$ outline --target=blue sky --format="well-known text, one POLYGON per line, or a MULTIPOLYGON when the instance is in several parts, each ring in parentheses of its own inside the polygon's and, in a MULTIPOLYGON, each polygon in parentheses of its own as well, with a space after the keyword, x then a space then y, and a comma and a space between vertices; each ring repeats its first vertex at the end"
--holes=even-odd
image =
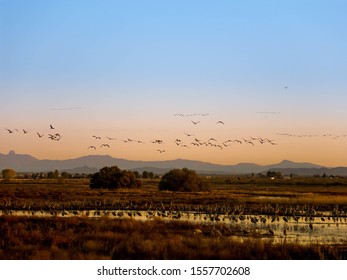
MULTIPOLYGON (((205 137, 216 132, 220 138, 248 136, 253 133, 275 138, 280 131, 295 133, 331 133, 343 136, 347 131, 344 121, 347 116, 345 106, 347 99, 347 35, 345 31, 347 2, 334 0, 269 1, 85 1, 1 0, 0 5, 0 85, 2 109, 0 115, 3 120, 1 152, 5 153, 10 148, 42 157, 53 158, 79 156, 89 152, 85 148, 89 143, 85 136, 101 129, 104 134, 114 133, 121 138, 133 135, 149 139, 156 135, 170 138, 185 130, 194 129, 188 119, 173 118, 174 113, 210 113, 201 124, 199 134, 205 137), (49 122, 58 124, 72 141, 44 152, 18 139, 8 138, 6 127, 30 127, 32 132, 46 128, 49 122), (211 126, 220 118, 226 123, 223 131, 211 126), (79 137, 84 149, 78 149, 72 140, 79 137), (274 115, 258 112, 280 112, 274 115)), ((214 157, 200 151, 196 154, 181 154, 173 147, 167 147, 166 159, 178 156, 224 163, 246 161, 271 162, 291 156, 293 160, 324 161, 331 165, 346 163, 338 150, 346 148, 347 139, 338 143, 293 143, 291 139, 282 137, 283 149, 279 146, 272 157, 262 151, 243 153, 233 152, 214 157), (312 158, 313 150, 304 155, 295 155, 292 150, 306 149, 310 146, 336 150, 335 154, 312 158)), ((114 151, 110 155, 132 158, 142 157, 142 148, 123 149, 114 151)), ((143 154, 144 159, 157 159, 158 155, 143 154)))

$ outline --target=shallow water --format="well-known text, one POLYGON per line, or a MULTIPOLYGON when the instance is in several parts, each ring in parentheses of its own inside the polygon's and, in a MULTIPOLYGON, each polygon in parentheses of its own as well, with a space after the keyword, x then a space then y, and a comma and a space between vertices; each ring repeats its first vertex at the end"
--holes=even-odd
POLYGON ((346 217, 335 218, 330 216, 328 212, 321 214, 325 217, 298 217, 297 222, 291 217, 278 216, 273 222, 273 216, 257 215, 252 215, 234 216, 219 214, 211 214, 191 212, 149 211, 125 210, 77 210, 44 211, 0 210, 0 215, 7 215, 29 217, 81 217, 98 218, 102 217, 115 218, 124 218, 140 220, 144 221, 150 219, 158 218, 169 221, 173 220, 188 221, 198 225, 200 224, 221 225, 230 232, 229 238, 236 239, 242 241, 251 238, 259 238, 266 239, 274 243, 278 243, 291 242, 299 244, 342 244, 347 243, 347 221, 346 217))

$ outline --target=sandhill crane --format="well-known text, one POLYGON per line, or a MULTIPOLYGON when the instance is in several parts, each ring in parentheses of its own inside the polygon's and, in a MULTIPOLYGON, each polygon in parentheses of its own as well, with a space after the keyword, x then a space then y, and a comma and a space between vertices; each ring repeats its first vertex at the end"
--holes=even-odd
POLYGON ((27 134, 28 132, 28 130, 22 129, 24 134, 27 134))
POLYGON ((164 144, 163 140, 157 139, 153 141, 150 141, 151 143, 164 144))
POLYGON ((11 135, 14 131, 15 130, 11 130, 6 128, 6 129, 11 135))
POLYGON ((55 129, 55 127, 53 127, 50 123, 50 129, 55 129))
POLYGON ((37 136, 38 134, 39 138, 41 138, 45 135, 43 134, 41 134, 37 132, 37 136))
POLYGON ((106 147, 110 148, 111 147, 107 144, 103 144, 99 147, 103 148, 101 147, 106 147))
POLYGON ((93 135, 92 137, 94 137, 96 139, 101 139, 101 137, 93 135))
POLYGON ((200 123, 200 121, 196 121, 196 122, 192 120, 191 121, 194 125, 198 125, 196 124, 200 123))
POLYGON ((94 146, 89 146, 88 149, 95 149, 96 151, 96 147, 94 146))
POLYGON ((223 124, 224 126, 224 122, 222 121, 217 121, 216 124, 223 124))
POLYGON ((269 225, 268 230, 270 235, 273 236, 276 234, 274 232, 270 227, 269 225))
POLYGON ((165 150, 163 150, 157 149, 158 152, 161 153, 165 152, 165 150))
POLYGON ((195 137, 193 136, 195 135, 191 134, 185 132, 185 134, 189 137, 195 137))

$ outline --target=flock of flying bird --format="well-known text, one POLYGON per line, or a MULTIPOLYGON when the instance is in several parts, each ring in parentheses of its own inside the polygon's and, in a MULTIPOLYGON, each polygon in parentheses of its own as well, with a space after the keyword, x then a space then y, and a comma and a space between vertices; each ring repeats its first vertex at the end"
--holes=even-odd
MULTIPOLYGON (((59 133, 49 133, 48 136, 49 139, 55 141, 59 141, 62 137, 63 136, 59 133)), ((6 129, 10 135, 11 134, 19 133, 21 132, 17 129, 10 129, 6 128, 6 129)), ((42 138, 46 135, 37 131, 36 133, 39 138, 42 138)), ((28 134, 29 132, 29 130, 23 129, 22 130, 23 134, 28 134)), ((49 127, 51 131, 56 129, 54 128, 56 127, 52 127, 54 126, 50 124, 49 127)))
MULTIPOLYGON (((184 138, 176 138, 173 142, 177 146, 182 148, 203 147, 213 147, 222 150, 234 144, 238 144, 239 145, 244 144, 253 146, 258 143, 262 144, 279 145, 272 139, 259 137, 237 138, 228 139, 221 141, 217 141, 217 139, 213 137, 205 140, 198 138, 195 134, 191 133, 184 132, 184 138)), ((116 140, 118 139, 108 136, 104 137, 93 135, 94 140, 108 140, 107 142, 98 145, 94 144, 88 146, 88 149, 92 149, 97 150, 97 147, 104 148, 102 147, 111 148, 111 145, 109 141, 116 140)), ((144 144, 148 142, 154 144, 158 145, 162 145, 166 143, 163 139, 156 139, 150 140, 146 142, 142 140, 127 138, 125 139, 120 139, 121 142, 126 143, 144 144)), ((186 114, 179 113, 173 115, 176 117, 188 117, 190 118, 200 116, 204 117, 209 115, 208 113, 186 114)), ((199 120, 194 120, 190 119, 190 122, 195 126, 199 125, 203 121, 199 120)), ((162 148, 157 148, 156 151, 160 153, 164 153, 167 151, 162 148)), ((214 124, 219 125, 225 125, 224 121, 219 120, 214 124)))
POLYGON ((337 134, 300 134, 282 133, 277 133, 278 136, 290 137, 295 138, 315 138, 320 137, 332 139, 336 139, 343 138, 347 137, 347 134, 335 135, 337 134))
MULTIPOLYGON (((184 136, 177 138, 173 141, 166 142, 162 139, 155 139, 147 141, 129 138, 119 139, 118 140, 124 143, 131 144, 141 144, 150 143, 156 146, 156 152, 161 154, 166 152, 164 144, 169 143, 174 144, 180 148, 207 147, 216 148, 222 150, 234 144, 241 145, 241 144, 253 146, 257 144, 279 145, 272 139, 262 137, 232 138, 220 141, 219 141, 214 137, 210 137, 207 139, 202 139, 194 133, 184 132, 184 136)), ((117 140, 117 138, 107 136, 103 137, 98 135, 92 135, 92 137, 96 142, 87 146, 87 149, 97 150, 103 148, 111 148, 112 146, 111 141, 117 140)), ((178 117, 188 117, 190 121, 194 126, 198 126, 203 120, 192 120, 192 118, 205 117, 209 115, 208 113, 190 114, 182 114, 180 113, 173 116, 178 117)), ((48 138, 53 141, 60 141, 63 136, 59 133, 54 133, 57 129, 50 123, 49 128, 50 133, 47 134, 48 138)), ((28 134, 30 130, 24 129, 19 130, 17 129, 13 129, 5 128, 9 134, 28 134)), ((217 120, 214 125, 220 126, 224 126, 225 122, 221 120, 217 120)), ((40 138, 43 138, 46 134, 36 131, 36 135, 40 138)))
MULTIPOLYGON (((178 147, 182 148, 205 147, 210 147, 222 150, 233 145, 245 145, 254 146, 257 144, 279 145, 276 141, 267 137, 251 137, 253 136, 233 138, 218 141, 216 137, 210 137, 207 139, 201 139, 196 133, 184 132, 184 135, 171 141, 165 141, 162 139, 155 139, 147 141, 129 138, 119 139, 118 140, 124 143, 131 144, 141 144, 150 143, 156 145, 156 152, 161 154, 166 152, 164 144, 169 143, 174 144, 178 147)), ((334 134, 301 134, 281 133, 277 133, 277 137, 288 137, 300 139, 307 138, 314 138, 339 139, 346 138, 347 134, 336 135, 334 134)), ((88 146, 87 149, 96 150, 100 148, 111 148, 111 141, 117 140, 116 138, 107 136, 103 137, 96 135, 92 135, 92 137, 96 142, 88 146)), ((186 114, 178 113, 173 115, 174 117, 185 118, 189 118, 189 123, 193 124, 193 127, 198 127, 203 122, 202 118, 210 115, 206 113, 186 114)), ((50 133, 45 134, 39 131, 35 131, 38 138, 42 138, 46 136, 53 141, 60 141, 63 137, 61 133, 56 132, 56 128, 51 123, 48 127, 50 133)), ((8 133, 13 135, 18 134, 28 135, 31 132, 27 129, 14 129, 4 128, 8 133)), ((219 120, 215 122, 215 126, 224 126, 226 122, 219 120)))

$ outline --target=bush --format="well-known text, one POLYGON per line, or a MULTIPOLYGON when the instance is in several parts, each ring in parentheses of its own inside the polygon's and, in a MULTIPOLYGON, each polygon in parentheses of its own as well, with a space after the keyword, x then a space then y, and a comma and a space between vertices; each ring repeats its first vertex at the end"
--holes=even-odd
POLYGON ((209 186, 206 182, 202 181, 195 171, 186 168, 181 169, 174 169, 170 171, 164 175, 159 183, 159 190, 182 191, 190 192, 193 191, 204 191, 209 190, 209 186))
POLYGON ((142 186, 141 181, 137 180, 133 172, 119 169, 116 165, 111 167, 104 167, 98 172, 92 175, 90 183, 90 188, 105 188, 109 189, 128 188, 137 188, 142 186))
POLYGON ((12 169, 5 169, 0 173, 2 173, 2 177, 6 182, 10 181, 16 177, 16 171, 12 169))

